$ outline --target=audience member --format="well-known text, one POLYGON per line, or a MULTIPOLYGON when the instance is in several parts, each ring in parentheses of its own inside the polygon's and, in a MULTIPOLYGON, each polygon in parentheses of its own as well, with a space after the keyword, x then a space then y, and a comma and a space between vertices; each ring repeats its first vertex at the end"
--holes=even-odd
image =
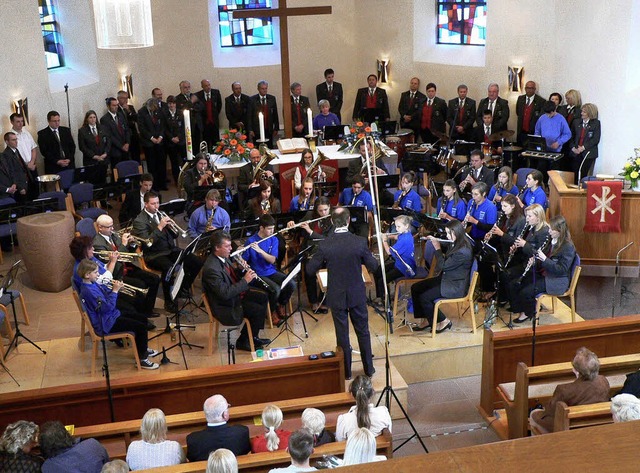
POLYGON ((92 438, 81 440, 77 440, 72 437, 60 421, 47 421, 41 427, 39 439, 41 451, 45 459, 42 468, 42 473, 58 473, 63 472, 86 473, 100 473, 103 465, 109 461, 109 457, 105 448, 96 440, 92 438))
POLYGON ((238 465, 236 457, 230 450, 223 448, 219 448, 209 454, 206 473, 238 473, 238 465))
POLYGON ((248 427, 241 425, 228 425, 230 404, 222 395, 216 394, 206 400, 203 407, 207 423, 207 429, 190 433, 187 437, 187 457, 190 462, 208 460, 209 453, 219 448, 227 448, 237 456, 249 453, 251 449, 248 427))
POLYGON ((7 426, 0 440, 0 471, 7 472, 36 473, 41 472, 42 459, 32 454, 31 450, 37 443, 38 427, 35 423, 21 420, 7 426))
POLYGON ((124 460, 116 459, 104 464, 102 468, 100 473, 127 473, 130 471, 129 466, 124 460))
POLYGON ((175 441, 167 440, 167 428, 165 415, 161 409, 153 408, 146 412, 142 419, 140 431, 142 439, 134 441, 128 446, 126 460, 132 470, 138 470, 150 468, 167 466, 179 464, 185 461, 184 453, 179 443, 175 441))
POLYGON ((640 399, 633 395, 629 394, 618 394, 611 399, 611 410, 614 422, 626 422, 640 419, 640 399))
POLYGON ((387 429, 391 432, 392 422, 388 409, 384 406, 380 406, 374 407, 371 401, 375 393, 371 380, 368 376, 362 375, 358 375, 350 385, 349 390, 356 401, 356 405, 351 408, 348 413, 339 415, 337 420, 336 437, 336 441, 343 441, 347 439, 351 433, 361 427, 367 428, 376 436, 380 435, 383 429, 387 429))
POLYGON ((335 435, 325 428, 326 419, 324 413, 318 409, 314 408, 306 408, 303 412, 301 418, 302 428, 309 430, 313 434, 314 440, 314 446, 319 446, 328 443, 335 442, 335 435))
POLYGON ((269 473, 291 473, 298 472, 315 471, 316 468, 310 466, 309 459, 314 450, 314 446, 313 435, 307 429, 300 429, 300 430, 293 432, 289 438, 288 447, 288 451, 291 458, 291 465, 284 468, 275 468, 270 470, 269 473))
POLYGON ((262 416, 262 423, 265 430, 265 434, 251 439, 251 449, 252 453, 256 453, 270 451, 283 450, 286 448, 291 432, 280 429, 283 419, 283 414, 281 410, 278 406, 272 404, 267 406, 263 409, 262 416))
POLYGON ((386 456, 376 456, 376 442, 375 437, 369 429, 362 427, 353 432, 347 440, 343 459, 342 466, 355 465, 377 461, 386 460, 386 456))

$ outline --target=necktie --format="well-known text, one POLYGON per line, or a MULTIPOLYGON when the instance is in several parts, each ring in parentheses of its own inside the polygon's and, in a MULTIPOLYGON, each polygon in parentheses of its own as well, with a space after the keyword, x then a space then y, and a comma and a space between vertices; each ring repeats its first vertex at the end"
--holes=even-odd
POLYGON ((97 132, 95 127, 91 127, 91 131, 94 136, 97 136, 97 132))
POLYGON ((328 88, 328 92, 331 93, 332 91, 332 85, 329 85, 328 88))
POLYGON ((415 98, 415 93, 412 92, 410 95, 411 102, 412 100, 413 102, 414 96, 415 98))
POLYGON ((205 96, 205 100, 208 101, 210 100, 210 93, 206 93, 205 96))
POLYGON ((492 116, 494 112, 494 102, 492 99, 489 104, 489 109, 491 110, 492 116))
POLYGON ((485 135, 488 135, 486 136, 490 135, 490 127, 485 127, 485 135))
POLYGON ((371 89, 370 87, 369 92, 369 94, 372 98, 374 94, 374 89, 371 89))
POLYGON ((113 250, 116 251, 117 251, 118 248, 114 241, 112 236, 110 236, 109 239, 110 242, 113 250))
POLYGON ((238 282, 238 278, 234 271, 232 270, 231 265, 227 262, 225 262, 225 269, 232 281, 234 283, 238 282))
POLYGON ((353 205, 351 206, 355 205, 356 197, 357 199, 358 194, 354 194, 350 205, 353 205))
POLYGON ((157 224, 155 225, 159 225, 159 220, 158 215, 159 214, 155 213, 152 218, 153 218, 153 221, 157 224))
POLYGON ((240 104, 241 100, 241 97, 236 97, 236 103, 240 104))
POLYGON ((463 108, 464 104, 464 101, 463 100, 459 100, 459 108, 463 108))
POLYGON ((530 104, 530 99, 528 96, 526 99, 526 106, 528 107, 530 104))
POLYGON ((56 138, 58 142, 60 155, 61 159, 65 159, 65 155, 61 142, 58 129, 55 129, 54 132, 56 138))
POLYGON ((428 104, 427 104, 430 108, 432 104, 432 100, 430 99, 428 99, 428 104))
POLYGON ((267 98, 263 97, 262 96, 261 101, 262 106, 265 106, 266 104, 266 99, 267 98))

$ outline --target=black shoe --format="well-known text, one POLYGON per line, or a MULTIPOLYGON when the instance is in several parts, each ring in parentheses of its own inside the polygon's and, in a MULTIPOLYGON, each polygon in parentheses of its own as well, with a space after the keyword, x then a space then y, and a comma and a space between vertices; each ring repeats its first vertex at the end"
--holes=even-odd
POLYGON ((436 329, 436 333, 438 334, 443 332, 447 330, 452 328, 452 322, 450 321, 446 326, 441 329, 436 329))
POLYGON ((149 321, 147 321, 147 330, 150 331, 156 329, 156 325, 153 323, 149 321))
POLYGON ((371 372, 365 372, 366 376, 370 377, 371 378, 372 378, 376 371, 374 367, 371 372))
POLYGON ((148 319, 149 318, 155 318, 160 317, 160 313, 155 311, 153 311, 147 314, 148 319))
POLYGON ((235 346, 239 350, 247 351, 250 352, 252 351, 248 339, 238 339, 235 346))
POLYGON ((527 316, 523 319, 518 318, 513 320, 514 323, 523 323, 528 321, 532 319, 532 316, 527 316))
POLYGON ((271 343, 271 339, 265 338, 254 337, 253 336, 254 344, 257 348, 259 344, 261 348, 262 347, 268 345, 271 343))
POLYGON ((172 301, 168 302, 165 302, 164 306, 164 310, 171 313, 174 313, 178 311, 178 306, 172 301))
POLYGON ((413 331, 422 331, 431 330, 431 325, 427 325, 425 326, 421 326, 423 327, 417 326, 412 328, 413 331))

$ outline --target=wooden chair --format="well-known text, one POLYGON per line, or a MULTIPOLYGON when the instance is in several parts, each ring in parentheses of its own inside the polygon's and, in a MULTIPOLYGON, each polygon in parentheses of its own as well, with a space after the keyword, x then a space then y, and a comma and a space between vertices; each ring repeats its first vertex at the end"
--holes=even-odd
POLYGON ((398 313, 398 304, 402 290, 407 287, 411 287, 415 283, 421 281, 426 278, 433 277, 437 260, 435 256, 432 259, 429 272, 427 274, 426 268, 422 267, 417 267, 416 276, 412 278, 401 278, 396 280, 395 284, 393 306, 393 316, 396 317, 398 313))
POLYGON ((232 326, 221 329, 221 323, 215 318, 207 297, 205 293, 202 293, 202 300, 209 318, 209 326, 208 349, 208 354, 213 355, 213 343, 214 331, 216 334, 216 341, 221 331, 228 334, 232 331, 237 330, 241 330, 242 326, 246 324, 248 332, 249 341, 252 353, 255 349, 253 338, 253 333, 251 327, 247 318, 243 318, 243 322, 237 326, 232 326))
MULTIPOLYGON (((88 315, 76 291, 72 291, 72 292, 81 316, 81 328, 80 347, 81 351, 84 351, 85 345, 84 339, 85 335, 85 329, 87 329, 92 341, 92 352, 91 373, 92 377, 95 373, 95 368, 98 352, 98 348, 102 338, 96 334, 94 330, 88 315)), ((107 334, 103 337, 106 341, 119 339, 126 343, 128 341, 131 347, 132 347, 136 364, 138 371, 141 371, 140 361, 135 341, 133 334, 126 332, 107 334)))
POLYGON ((552 300, 552 315, 555 311, 555 303, 557 298, 562 297, 570 297, 571 317, 571 321, 575 322, 576 313, 575 294, 579 278, 581 273, 580 258, 578 254, 576 254, 572 266, 572 275, 569 287, 567 291, 560 295, 550 295, 543 293, 536 295, 536 314, 539 314, 541 307, 541 300, 543 296, 549 296, 552 300))
MULTIPOLYGON (((8 311, 6 307, 0 304, 0 309, 4 314, 3 319, 3 323, 9 340, 13 340, 14 336, 14 332, 11 326, 9 319, 8 311)), ((0 361, 4 367, 5 352, 3 344, 0 339, 0 361)))
POLYGON ((474 259, 471 269, 470 284, 469 289, 466 295, 460 298, 448 299, 440 299, 436 301, 434 308, 434 315, 432 325, 432 338, 435 338, 437 323, 436 323, 438 311, 443 304, 457 304, 458 312, 460 316, 460 303, 468 303, 471 316, 472 330, 475 335, 476 331, 476 322, 474 302, 474 294, 476 285, 478 280, 477 261, 474 259))
MULTIPOLYGON (((138 260, 140 264, 141 269, 148 272, 158 275, 160 277, 162 277, 162 272, 158 270, 153 269, 147 266, 143 256, 141 256, 138 260)), ((143 253, 140 247, 136 247, 136 252, 142 255, 143 253)))

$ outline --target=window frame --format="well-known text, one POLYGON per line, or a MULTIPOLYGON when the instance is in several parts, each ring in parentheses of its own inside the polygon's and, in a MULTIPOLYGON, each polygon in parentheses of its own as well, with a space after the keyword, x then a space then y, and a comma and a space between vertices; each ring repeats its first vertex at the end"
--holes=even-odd
POLYGON ((48 71, 59 69, 65 67, 64 49, 60 29, 60 24, 57 18, 57 5, 55 0, 38 0, 38 9, 45 56, 45 63, 48 71), (48 50, 46 36, 52 34, 55 47, 55 52, 48 50), (58 60, 58 64, 50 67, 47 54, 51 54, 56 56, 58 60), (47 9, 48 13, 46 16, 43 12, 43 9, 47 9), (43 21, 50 16, 52 20, 43 21), (46 30, 45 27, 51 27, 51 30, 46 30))

